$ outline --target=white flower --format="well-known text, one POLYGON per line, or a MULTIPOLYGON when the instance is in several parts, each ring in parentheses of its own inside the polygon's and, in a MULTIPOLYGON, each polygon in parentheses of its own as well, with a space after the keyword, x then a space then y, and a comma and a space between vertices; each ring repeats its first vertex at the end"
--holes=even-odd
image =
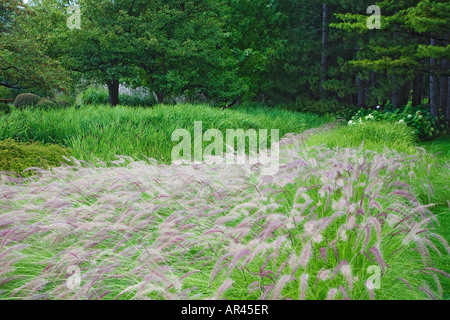
POLYGON ((376 108, 376 109, 380 109, 381 108, 378 104, 376 108))
POLYGON ((412 115, 410 114, 406 117, 409 119, 413 118, 412 117, 412 115))
POLYGON ((402 118, 398 123, 401 124, 405 122, 402 118))

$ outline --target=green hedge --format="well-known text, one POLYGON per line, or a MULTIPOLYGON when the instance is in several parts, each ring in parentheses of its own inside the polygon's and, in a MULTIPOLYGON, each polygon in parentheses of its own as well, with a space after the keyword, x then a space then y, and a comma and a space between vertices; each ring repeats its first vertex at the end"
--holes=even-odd
POLYGON ((17 96, 14 102, 14 106, 18 109, 22 109, 31 106, 37 105, 41 99, 40 97, 34 94, 28 93, 22 93, 17 96))
POLYGON ((9 114, 11 111, 10 106, 4 103, 0 103, 0 114, 9 114))
POLYGON ((32 170, 22 173, 25 169, 32 167, 37 167, 45 169, 54 166, 59 166, 64 160, 63 156, 70 156, 70 150, 55 144, 43 144, 39 142, 18 142, 12 139, 9 139, 0 141, 0 171, 12 171, 26 176, 32 174, 32 170))

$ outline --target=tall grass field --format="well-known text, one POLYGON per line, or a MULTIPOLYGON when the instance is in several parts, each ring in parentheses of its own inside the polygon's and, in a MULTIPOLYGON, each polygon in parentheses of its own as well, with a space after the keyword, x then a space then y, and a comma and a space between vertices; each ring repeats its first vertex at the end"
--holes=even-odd
POLYGON ((348 300, 443 300, 450 298, 450 264, 448 243, 450 239, 450 140, 448 135, 429 143, 417 143, 411 129, 401 124, 374 122, 352 127, 339 123, 334 117, 269 108, 262 105, 241 106, 223 110, 204 105, 157 105, 151 108, 96 105, 53 110, 27 109, 0 115, 0 299, 75 299, 110 300, 114 299, 191 300, 221 299, 234 300, 348 300), (273 175, 261 175, 261 166, 244 164, 224 165, 201 163, 178 165, 171 162, 172 134, 176 129, 186 129, 193 133, 194 121, 203 121, 203 131, 214 128, 224 132, 228 129, 279 129, 280 135, 279 171, 273 175))

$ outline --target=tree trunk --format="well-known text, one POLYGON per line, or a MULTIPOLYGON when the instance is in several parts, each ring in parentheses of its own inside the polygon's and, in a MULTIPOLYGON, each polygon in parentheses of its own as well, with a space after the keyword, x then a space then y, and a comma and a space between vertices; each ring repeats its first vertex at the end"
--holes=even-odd
MULTIPOLYGON (((442 76, 441 78, 440 87, 441 85, 440 91, 441 89, 440 96, 440 105, 439 109, 442 109, 442 112, 439 113, 439 115, 444 115, 446 114, 449 96, 448 95, 449 90, 448 89, 448 85, 449 77, 445 76, 442 76)), ((443 58, 442 63, 442 69, 445 71, 449 70, 450 66, 450 62, 448 58, 443 58)), ((447 45, 447 42, 445 42, 445 45, 447 45)))
POLYGON ((364 87, 364 83, 358 75, 356 78, 356 84, 358 89, 357 94, 357 98, 358 108, 362 108, 365 107, 365 98, 364 87))
POLYGON ((409 100, 410 84, 410 82, 408 81, 402 86, 401 87, 399 91, 399 101, 398 103, 400 108, 401 108, 407 105, 409 100))
MULTIPOLYGON (((446 114, 446 119, 450 121, 450 87, 448 84, 447 87, 447 100, 446 111, 445 116, 446 114)), ((450 83, 450 77, 447 77, 448 81, 447 83, 450 83)))
POLYGON ((162 104, 164 101, 165 96, 164 92, 156 92, 155 95, 157 99, 158 104, 162 104))
POLYGON ((119 104, 119 81, 117 80, 112 80, 107 83, 109 95, 109 104, 114 107, 115 106, 119 104))
POLYGON ((391 104, 394 108, 398 108, 399 106, 399 91, 400 90, 396 89, 392 92, 391 99, 390 104, 391 102, 391 104))
POLYGON ((371 96, 369 96, 368 101, 369 106, 372 107, 376 107, 378 104, 378 99, 373 93, 376 88, 377 84, 377 77, 375 72, 371 70, 370 75, 370 80, 369 87, 367 90, 367 94, 371 93, 371 96))
POLYGON ((413 87, 412 106, 415 106, 413 107, 420 105, 422 102, 423 88, 424 82, 423 84, 424 77, 423 79, 423 74, 418 74, 414 79, 413 83, 413 87))
POLYGON ((393 88, 391 94, 390 104, 396 109, 397 108, 399 108, 399 88, 397 84, 397 80, 396 76, 392 76, 391 78, 392 82, 392 86, 393 88))
POLYGON ((319 94, 320 92, 320 98, 324 98, 325 94, 325 91, 323 86, 325 81, 327 80, 328 66, 328 41, 329 29, 328 25, 329 15, 329 8, 328 4, 323 4, 323 18, 322 39, 322 43, 321 66, 321 78, 319 94))
MULTIPOLYGON (((430 76, 430 110, 432 115, 436 117, 438 116, 439 100, 439 89, 438 84, 439 86, 438 78, 435 74, 435 72, 434 68, 436 67, 437 63, 436 59, 434 58, 430 58, 431 75, 430 76)), ((431 46, 435 46, 437 41, 433 38, 431 38, 430 42, 431 46)))

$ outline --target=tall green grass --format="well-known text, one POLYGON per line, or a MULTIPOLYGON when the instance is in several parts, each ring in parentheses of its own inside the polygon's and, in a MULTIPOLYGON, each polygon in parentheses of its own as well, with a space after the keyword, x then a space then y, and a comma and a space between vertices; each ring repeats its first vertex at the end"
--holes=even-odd
MULTIPOLYGON (((77 99, 80 104, 87 105, 94 105, 109 104, 109 96, 108 91, 104 89, 99 89, 91 88, 84 91, 79 95, 77 99)), ((149 107, 155 105, 156 101, 153 95, 147 95, 145 96, 137 95, 119 94, 119 100, 120 104, 130 106, 135 106, 149 107)))
MULTIPOLYGON (((163 235, 166 229, 177 230, 169 224, 159 227, 166 221, 180 218, 181 208, 188 211, 179 227, 193 246, 177 255, 164 255, 161 271, 170 265, 177 279, 195 270, 183 280, 183 289, 193 290, 198 298, 210 297, 230 278, 235 284, 223 294, 228 299, 258 299, 263 293, 261 289, 248 293, 251 283, 263 286, 282 283, 263 276, 259 267, 267 262, 268 275, 292 273, 291 261, 295 263, 305 247, 303 238, 307 228, 291 218, 301 208, 306 208, 305 217, 314 220, 332 216, 340 198, 345 198, 344 211, 353 202, 370 208, 370 203, 358 200, 364 198, 361 185, 368 185, 368 169, 353 165, 354 174, 362 172, 353 182, 350 174, 347 178, 352 191, 350 198, 343 197, 344 191, 337 188, 326 201, 317 186, 326 185, 331 173, 346 160, 342 147, 357 148, 363 144, 363 149, 383 152, 387 148, 406 154, 401 156, 392 151, 383 153, 394 165, 401 157, 415 159, 414 170, 408 166, 394 169, 399 182, 411 185, 420 204, 436 204, 431 208, 441 223, 442 235, 449 241, 448 183, 450 175, 445 154, 436 158, 417 149, 413 134, 408 127, 389 123, 368 123, 362 126, 341 127, 311 136, 305 143, 310 146, 322 145, 337 149, 333 152, 312 148, 308 154, 292 155, 291 166, 301 171, 292 171, 288 165, 275 185, 264 183, 262 188, 252 187, 244 179, 226 193, 222 191, 211 197, 210 189, 221 190, 225 177, 238 176, 231 169, 222 171, 222 179, 211 185, 210 175, 200 176, 204 184, 190 178, 198 172, 189 167, 180 169, 135 165, 136 173, 118 168, 110 170, 95 169, 68 173, 57 179, 50 174, 42 179, 43 185, 55 184, 45 190, 56 195, 41 196, 42 185, 25 186, 22 194, 12 193, 17 198, 9 204, 12 211, 17 205, 23 212, 11 211, 19 223, 35 223, 26 208, 39 205, 42 209, 38 217, 48 217, 54 238, 36 234, 27 240, 35 247, 21 252, 25 258, 14 265, 16 273, 22 276, 3 286, 3 298, 13 298, 8 294, 21 287, 18 296, 35 296, 35 282, 44 276, 42 269, 64 275, 66 265, 75 263, 96 279, 99 273, 95 268, 105 266, 103 282, 97 289, 113 290, 104 297, 112 299, 140 280, 139 269, 151 262, 153 271, 158 268, 143 249, 154 243, 165 246, 168 238, 154 239, 158 234, 163 235), (276 218, 286 226, 273 234, 281 237, 283 247, 278 257, 269 259, 270 249, 257 256, 248 269, 238 268, 223 271, 212 278, 217 261, 233 246, 233 238, 217 237, 215 226, 239 233, 248 228, 249 234, 267 236, 262 224, 269 226, 276 218), (122 239, 111 222, 125 223, 128 239, 124 247, 139 249, 121 258, 110 249, 122 239), (87 231, 67 235, 67 228, 73 228, 72 223, 60 227, 60 213, 67 215, 69 211, 87 231), (48 260, 71 247, 78 248, 87 247, 81 260, 69 254, 50 267, 48 260), (230 212, 247 200, 249 217, 235 216, 230 212), (90 263, 93 249, 107 251, 102 261, 90 263), (109 262, 122 264, 111 275, 106 272, 109 262), (273 195, 263 200, 259 198, 268 191, 273 190, 273 195), (87 222, 94 217, 93 213, 98 214, 96 222, 88 226, 87 222), (229 223, 211 221, 229 216, 229 223), (188 201, 187 207, 179 207, 182 200, 188 201), (266 206, 265 216, 258 211, 266 206), (325 167, 318 171, 316 162, 325 167), (306 199, 312 199, 312 203, 306 205, 306 199), (209 241, 214 245, 203 248, 209 241), (308 161, 305 168, 302 156, 308 161), (116 186, 117 176, 121 182, 116 186), (209 211, 221 209, 219 213, 209 211)), ((152 109, 120 107, 114 108, 100 105, 47 111, 29 109, 0 117, 0 140, 11 138, 21 141, 31 140, 68 146, 76 158, 87 160, 112 160, 119 154, 138 158, 149 157, 168 162, 173 144, 170 139, 173 130, 183 128, 193 132, 194 121, 203 121, 203 129, 216 128, 225 133, 225 129, 280 129, 280 137, 289 132, 299 132, 331 122, 334 118, 267 108, 258 105, 222 110, 203 105, 156 106, 152 109)), ((427 296, 422 292, 410 290, 397 278, 406 274, 413 288, 420 287, 429 275, 415 273, 423 266, 418 253, 407 246, 401 246, 402 237, 388 238, 394 230, 384 223, 381 249, 390 267, 383 278, 383 290, 375 292, 378 299, 421 299, 427 296)), ((354 285, 353 297, 365 299, 368 295, 364 282, 370 262, 351 248, 359 240, 355 236, 339 240, 339 227, 344 224, 346 216, 341 216, 323 233, 322 248, 327 248, 328 262, 323 263, 316 242, 307 272, 315 276, 322 267, 339 272, 336 263, 343 258, 352 265, 352 273, 359 276, 354 285), (339 258, 328 244, 328 239, 334 239, 339 258)), ((347 280, 338 272, 335 278, 314 284, 315 277, 310 277, 306 297, 313 299, 324 299, 331 288, 346 286, 347 280)), ((298 298, 302 281, 300 269, 279 295, 291 298, 298 298)), ((447 254, 439 256, 431 250, 434 267, 449 272, 450 261, 447 254)), ((378 200, 384 211, 396 200, 388 196, 389 190, 381 187, 378 200)), ((43 290, 51 293, 58 285, 66 291, 65 278, 54 276, 43 290)), ((429 151, 446 151, 449 141, 445 140, 421 145, 429 151)), ((377 169, 384 184, 398 187, 390 174, 385 177, 387 169, 377 169)), ((439 275, 446 299, 450 291, 448 279, 439 275)), ((239 246, 232 250, 239 267, 241 262, 239 246)), ((134 298, 134 291, 124 292, 120 299, 134 298)), ((276 244, 277 237, 269 237, 268 245, 276 244)), ((373 231, 368 249, 377 240, 373 231)), ((442 253, 447 251, 441 244, 435 243, 442 253)), ((152 293, 151 298, 158 299, 161 295, 152 293)), ((357 152, 355 161, 365 153, 357 152)), ((369 155, 366 160, 376 167, 369 155)), ((174 253, 181 249, 174 243, 174 253)), ((245 245, 252 238, 243 238, 245 245)), ((52 297, 59 297, 57 290, 52 297)), ((413 206, 405 199, 405 205, 413 206)), ((375 206, 369 210, 377 212, 375 206)), ((249 251, 256 249, 249 245, 249 251)))
MULTIPOLYGON (((386 148, 410 155, 421 154, 420 160, 415 165, 421 169, 415 171, 415 174, 410 176, 410 181, 405 181, 413 186, 417 197, 422 204, 431 205, 430 209, 438 218, 440 224, 435 231, 450 243, 450 189, 448 181, 450 181, 450 135, 443 136, 433 141, 423 142, 417 142, 412 129, 405 125, 386 122, 367 122, 363 125, 343 126, 326 132, 315 134, 305 141, 307 146, 324 145, 329 148, 343 147, 352 148, 362 146, 363 149, 381 152, 386 148)), ((432 253, 435 266, 443 270, 450 271, 450 257, 446 255, 439 255, 433 251, 432 253)), ((444 293, 444 299, 450 299, 450 281, 446 278, 441 278, 444 293)), ((446 249, 441 244, 435 243, 439 250, 445 253, 446 249)))
POLYGON ((11 114, 0 116, 0 141, 9 138, 25 142, 31 140, 46 143, 58 144, 71 149, 74 157, 81 160, 93 161, 97 159, 107 161, 116 159, 116 155, 132 156, 136 159, 152 158, 164 162, 170 162, 172 148, 179 142, 171 142, 171 135, 177 129, 187 129, 193 134, 195 121, 203 121, 203 131, 212 128, 220 130, 225 134, 227 129, 279 129, 281 138, 284 134, 292 132, 301 132, 307 129, 320 126, 335 119, 330 116, 321 116, 304 113, 297 113, 279 109, 270 109, 263 106, 244 106, 234 109, 224 110, 210 107, 206 105, 177 105, 171 106, 159 105, 152 108, 135 108, 120 106, 114 108, 104 105, 73 107, 62 110, 49 110, 27 109, 20 112, 14 110, 11 114))
POLYGON ((412 129, 405 125, 388 122, 368 122, 363 125, 345 126, 340 126, 333 130, 320 133, 309 138, 306 142, 307 146, 322 145, 331 148, 338 146, 347 148, 356 147, 360 147, 363 142, 363 149, 382 152, 386 149, 395 150, 401 153, 414 154, 416 151, 415 137, 412 129))

